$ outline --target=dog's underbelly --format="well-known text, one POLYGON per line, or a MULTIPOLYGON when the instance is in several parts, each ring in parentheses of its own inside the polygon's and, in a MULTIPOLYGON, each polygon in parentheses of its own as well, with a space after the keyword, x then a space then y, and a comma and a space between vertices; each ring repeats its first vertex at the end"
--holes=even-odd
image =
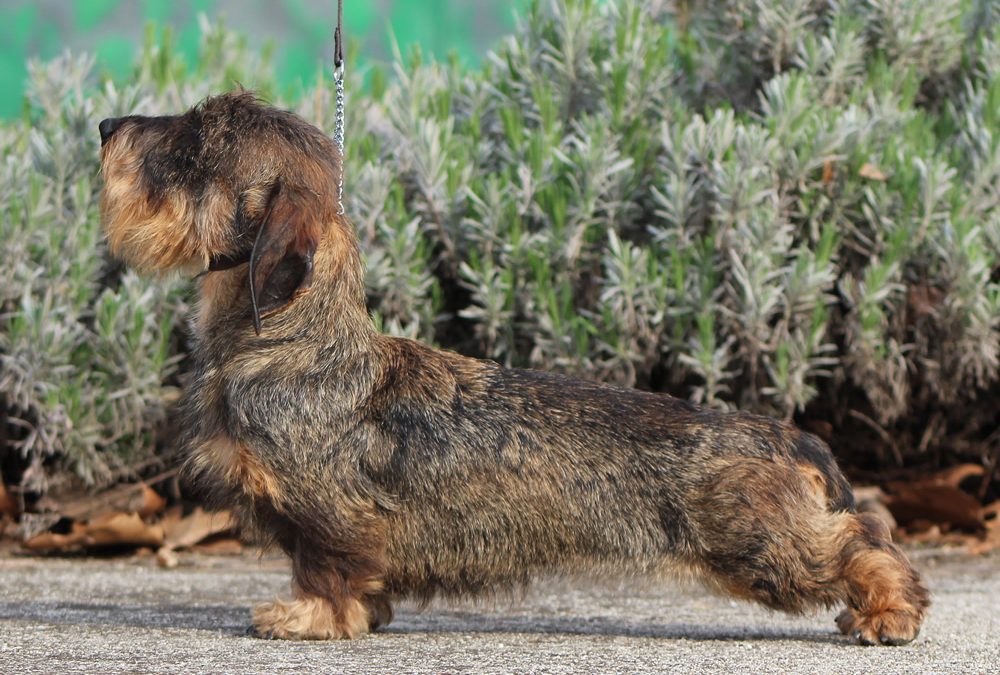
POLYGON ((663 522, 660 515, 628 501, 613 503, 605 498, 603 504, 554 491, 540 499, 544 486, 526 486, 534 498, 529 502, 510 501, 517 494, 494 484, 491 489, 462 487, 433 500, 403 500, 401 509, 386 518, 386 589, 395 594, 427 597, 438 594, 449 596, 478 595, 521 585, 536 577, 551 574, 663 575, 683 566, 690 547, 681 522, 663 522))

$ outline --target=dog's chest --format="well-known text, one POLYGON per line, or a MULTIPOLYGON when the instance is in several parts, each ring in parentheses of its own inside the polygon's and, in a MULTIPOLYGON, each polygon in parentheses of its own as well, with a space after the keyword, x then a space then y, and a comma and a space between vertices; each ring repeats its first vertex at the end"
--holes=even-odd
POLYGON ((265 499, 275 504, 283 502, 283 492, 277 477, 246 444, 239 442, 224 434, 220 434, 201 443, 195 451, 192 458, 199 471, 210 476, 227 487, 243 494, 253 500, 265 499))

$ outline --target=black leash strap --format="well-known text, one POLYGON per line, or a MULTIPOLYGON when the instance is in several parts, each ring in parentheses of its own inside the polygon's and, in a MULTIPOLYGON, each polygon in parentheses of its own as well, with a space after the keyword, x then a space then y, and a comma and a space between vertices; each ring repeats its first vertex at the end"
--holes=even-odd
POLYGON ((343 0, 338 0, 338 5, 337 24, 334 35, 335 43, 334 65, 336 69, 342 68, 344 62, 343 45, 343 0))

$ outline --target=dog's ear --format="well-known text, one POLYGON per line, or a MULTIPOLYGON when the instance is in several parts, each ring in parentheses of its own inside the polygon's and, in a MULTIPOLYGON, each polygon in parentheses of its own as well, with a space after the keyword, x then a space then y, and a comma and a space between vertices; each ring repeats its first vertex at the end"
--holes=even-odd
POLYGON ((254 326, 258 336, 261 331, 261 319, 288 306, 300 294, 308 289, 312 281, 313 257, 319 240, 319 231, 307 205, 309 201, 295 190, 279 184, 273 189, 250 256, 249 277, 254 326))

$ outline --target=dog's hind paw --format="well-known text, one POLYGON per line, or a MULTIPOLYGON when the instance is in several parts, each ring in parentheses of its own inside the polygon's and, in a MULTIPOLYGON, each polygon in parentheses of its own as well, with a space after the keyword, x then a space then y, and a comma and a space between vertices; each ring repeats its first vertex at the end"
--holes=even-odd
POLYGON ((866 646, 878 645, 897 646, 908 644, 918 636, 921 621, 920 616, 911 611, 903 610, 888 610, 867 615, 856 615, 851 609, 846 609, 837 617, 836 622, 842 633, 850 636, 855 643, 866 646))

